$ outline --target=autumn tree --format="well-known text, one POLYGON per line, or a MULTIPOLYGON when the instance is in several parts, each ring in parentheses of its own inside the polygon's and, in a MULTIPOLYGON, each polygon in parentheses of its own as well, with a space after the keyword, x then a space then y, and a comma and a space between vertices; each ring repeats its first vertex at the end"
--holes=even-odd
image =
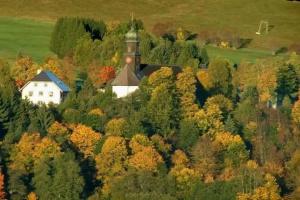
POLYGON ((170 175, 174 177, 175 177, 177 187, 179 191, 177 192, 178 196, 185 198, 191 191, 193 187, 196 182, 197 177, 196 173, 194 169, 190 168, 189 164, 189 160, 184 152, 180 150, 176 150, 172 156, 172 160, 173 166, 170 171, 170 175))
POLYGON ((299 100, 297 101, 296 101, 293 107, 292 112, 292 118, 294 122, 298 125, 300 125, 300 100, 299 100))
POLYGON ((183 119, 184 118, 192 118, 197 110, 198 110, 198 106, 196 103, 196 80, 192 68, 188 67, 184 69, 182 73, 177 74, 176 88, 180 96, 180 106, 182 110, 183 119))
POLYGON ((4 173, 3 175, 0 171, 0 198, 1 200, 5 200, 6 199, 5 186, 4 173))
POLYGON ((221 95, 215 95, 211 97, 210 97, 206 100, 204 108, 205 107, 207 108, 213 105, 217 105, 221 111, 224 117, 226 118, 226 117, 233 109, 233 104, 231 100, 224 96, 225 95, 219 94, 221 95))
POLYGON ((33 192, 32 192, 28 194, 27 199, 28 200, 38 200, 38 199, 37 195, 33 192))
POLYGON ((101 152, 101 153, 96 156, 95 161, 96 159, 97 178, 103 181, 104 185, 102 190, 106 194, 110 193, 111 182, 114 177, 118 177, 124 175, 125 172, 127 167, 128 152, 127 150, 126 143, 125 139, 119 136, 109 136, 105 141, 102 147, 101 152))
POLYGON ((94 155, 94 149, 96 144, 101 138, 101 134, 98 133, 94 131, 90 128, 86 126, 79 124, 74 129, 71 135, 70 134, 70 139, 72 142, 79 150, 83 154, 85 158, 91 156, 93 157, 94 155))
POLYGON ((17 83, 19 88, 21 88, 24 84, 35 76, 39 67, 38 66, 38 65, 33 62, 32 58, 28 57, 19 57, 12 68, 12 70, 13 76, 17 83))
POLYGON ((102 84, 106 84, 109 81, 115 78, 116 74, 116 73, 115 69, 111 66, 105 66, 101 68, 99 74, 99 78, 102 84))
POLYGON ((131 140, 129 145, 131 148, 133 154, 129 159, 129 166, 133 167, 139 170, 153 171, 157 171, 158 168, 160 164, 163 164, 163 159, 162 157, 157 151, 154 147, 152 142, 150 141, 148 137, 143 135, 137 134, 131 140))
POLYGON ((146 115, 150 124, 152 125, 152 132, 162 134, 165 138, 168 137, 176 126, 178 119, 178 100, 175 92, 174 83, 174 77, 172 69, 167 67, 163 67, 150 75, 149 80, 149 85, 152 89, 151 94, 150 101, 148 102, 146 115))
POLYGON ((274 177, 269 174, 266 174, 265 177, 265 184, 262 186, 256 188, 252 194, 248 194, 240 193, 237 195, 237 199, 240 200, 280 200, 282 199, 279 194, 279 188, 274 177))
POLYGON ((218 106, 216 105, 212 105, 204 109, 201 109, 195 114, 194 119, 200 131, 200 133, 204 134, 213 135, 217 132, 224 129, 224 125, 222 121, 222 113, 218 106))
POLYGON ((106 135, 123 136, 124 136, 127 128, 128 124, 124 118, 119 118, 117 119, 113 119, 108 122, 105 127, 105 131, 106 135))

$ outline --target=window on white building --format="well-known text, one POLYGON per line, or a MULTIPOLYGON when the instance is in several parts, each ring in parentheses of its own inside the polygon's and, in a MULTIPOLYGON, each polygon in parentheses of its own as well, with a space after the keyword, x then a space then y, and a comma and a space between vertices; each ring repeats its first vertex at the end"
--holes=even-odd
POLYGON ((53 97, 53 92, 51 90, 49 93, 49 97, 53 97))
POLYGON ((47 87, 49 85, 46 83, 44 83, 44 87, 47 87))
POLYGON ((39 85, 36 83, 34 83, 34 86, 37 87, 39 85))
POLYGON ((39 96, 43 96, 43 92, 41 90, 39 93, 39 96))
POLYGON ((33 96, 33 91, 29 91, 28 97, 29 95, 29 97, 33 96))

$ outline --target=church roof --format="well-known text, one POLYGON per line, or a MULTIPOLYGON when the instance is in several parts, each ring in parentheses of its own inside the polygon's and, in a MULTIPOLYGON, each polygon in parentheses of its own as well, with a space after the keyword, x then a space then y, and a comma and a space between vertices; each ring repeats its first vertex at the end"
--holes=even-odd
POLYGON ((62 81, 55 75, 50 71, 42 71, 21 88, 21 90, 27 86, 29 82, 52 82, 63 92, 69 92, 70 90, 70 88, 62 81))
POLYGON ((130 66, 126 64, 125 66, 118 75, 112 83, 112 85, 117 86, 138 86, 140 81, 140 80, 133 71, 130 67, 130 66))

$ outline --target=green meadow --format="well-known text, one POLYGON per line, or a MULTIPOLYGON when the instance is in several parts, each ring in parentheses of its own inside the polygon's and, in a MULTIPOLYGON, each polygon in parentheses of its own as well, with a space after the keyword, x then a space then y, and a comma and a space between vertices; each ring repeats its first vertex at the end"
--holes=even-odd
POLYGON ((244 38, 249 38, 253 39, 249 48, 254 48, 274 50, 274 48, 287 47, 294 43, 299 43, 300 39, 300 3, 295 1, 279 0, 187 0, 116 0, 114 1, 102 0, 5 0, 0 0, 0 15, 5 16, 50 20, 54 20, 61 16, 82 16, 106 20, 104 21, 116 20, 120 21, 129 20, 131 11, 138 18, 143 20, 147 29, 151 30, 154 24, 161 22, 166 22, 173 23, 175 27, 182 27, 197 33, 204 31, 214 32, 222 34, 225 31, 230 31, 238 34, 244 38), (256 35, 255 32, 257 31, 260 20, 267 20, 270 25, 270 33, 267 35, 256 35))
POLYGON ((211 57, 220 56, 226 57, 236 63, 243 59, 253 61, 258 58, 271 56, 273 51, 284 47, 288 48, 291 44, 299 44, 300 38, 300 3, 291 1, 281 0, 256 0, 252 1, 240 0, 212 0, 208 1, 202 0, 188 0, 184 1, 174 0, 120 0, 116 1, 98 0, 21 0, 0 0, 0 57, 4 57, 12 60, 19 54, 27 54, 33 57, 36 61, 41 62, 46 56, 51 55, 49 48, 49 42, 54 23, 57 18, 63 16, 76 16, 89 17, 97 19, 102 19, 106 21, 126 21, 130 19, 130 13, 134 13, 135 17, 143 20, 146 30, 151 31, 153 26, 157 23, 169 23, 176 27, 182 27, 195 33, 206 31, 211 34, 217 35, 221 35, 227 32, 235 33, 242 38, 253 40, 246 48, 240 50, 222 49, 211 46, 207 47, 208 52, 211 57), (270 25, 270 32, 266 35, 255 35, 260 20, 267 20, 270 25))
POLYGON ((42 62, 44 58, 52 54, 49 49, 50 38, 53 26, 53 23, 41 21, 25 19, 14 18, 4 17, 0 17, 0 58, 4 58, 8 60, 13 60, 20 54, 32 56, 34 60, 38 62, 42 62))

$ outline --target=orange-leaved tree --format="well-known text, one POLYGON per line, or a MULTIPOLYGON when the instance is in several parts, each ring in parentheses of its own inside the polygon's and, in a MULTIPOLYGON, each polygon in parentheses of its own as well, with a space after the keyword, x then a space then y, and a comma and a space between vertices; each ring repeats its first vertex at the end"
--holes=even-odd
POLYGON ((4 177, 4 173, 3 175, 1 171, 0 173, 0 200, 5 200, 6 198, 5 199, 6 195, 5 190, 5 185, 4 184, 5 182, 4 177))
POLYGON ((115 78, 116 74, 115 68, 111 66, 105 66, 101 68, 99 72, 99 78, 102 84, 104 84, 115 78))
POLYGON ((72 142, 79 150, 83 154, 85 158, 90 156, 93 157, 94 155, 94 151, 96 143, 101 139, 101 134, 94 131, 91 128, 84 125, 78 124, 74 129, 70 137, 70 139, 72 142))

